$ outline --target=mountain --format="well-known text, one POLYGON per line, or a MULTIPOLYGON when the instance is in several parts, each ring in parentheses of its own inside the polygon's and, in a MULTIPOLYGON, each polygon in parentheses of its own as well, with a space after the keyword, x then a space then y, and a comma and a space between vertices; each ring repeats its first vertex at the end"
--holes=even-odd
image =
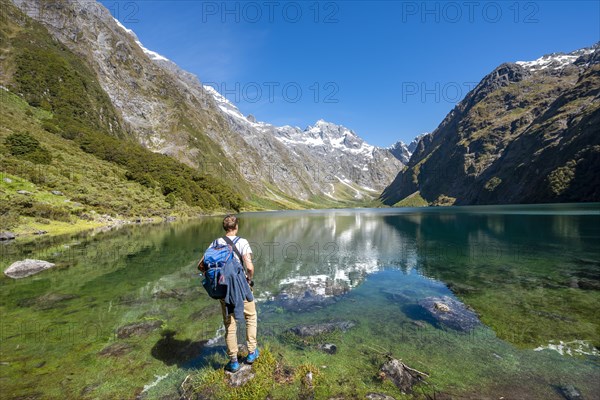
POLYGON ((430 134, 431 133, 423 133, 419 135, 412 140, 407 147, 408 150, 411 155, 413 154, 416 149, 420 141, 426 136, 430 134))
POLYGON ((544 56, 534 61, 502 64, 484 78, 445 118, 435 131, 421 139, 407 165, 381 195, 384 204, 393 205, 408 199, 420 198, 429 205, 451 205, 600 201, 600 87, 600 43, 592 47, 579 50, 567 54, 557 53, 544 56))
POLYGON ((22 11, 42 24, 52 36, 76 55, 94 72, 97 82, 109 98, 116 113, 114 125, 120 125, 122 137, 133 139, 155 153, 167 155, 202 173, 222 180, 235 187, 247 204, 258 207, 282 208, 310 207, 372 199, 393 179, 402 166, 387 150, 369 146, 348 129, 319 123, 304 130, 291 127, 278 127, 254 121, 243 116, 236 107, 215 91, 202 85, 196 76, 183 70, 165 57, 144 47, 136 35, 113 18, 108 10, 98 3, 81 0, 69 0, 62 2, 44 2, 29 0, 12 0, 22 11), (312 141, 322 125, 323 144, 312 141), (348 138, 339 143, 335 132, 348 138))
POLYGON ((410 157, 412 154, 407 145, 402 141, 398 141, 391 146, 389 148, 390 152, 399 160, 404 164, 407 164, 410 159, 410 157))
POLYGON ((412 154, 415 150, 419 142, 428 133, 424 133, 419 135, 413 139, 407 146, 403 141, 399 141, 395 143, 387 149, 403 164, 407 164, 412 154))
POLYGON ((256 165, 256 161, 242 162, 241 168, 246 180, 252 182, 269 181, 285 193, 292 194, 303 200, 308 200, 311 196, 320 195, 330 200, 357 200, 368 199, 378 195, 400 169, 402 165, 389 150, 369 145, 353 131, 343 126, 321 120, 304 129, 290 126, 276 126, 263 122, 257 122, 253 116, 244 116, 239 109, 209 85, 203 88, 214 97, 216 103, 233 131, 237 133, 258 153, 261 160, 269 160, 261 167, 256 165))

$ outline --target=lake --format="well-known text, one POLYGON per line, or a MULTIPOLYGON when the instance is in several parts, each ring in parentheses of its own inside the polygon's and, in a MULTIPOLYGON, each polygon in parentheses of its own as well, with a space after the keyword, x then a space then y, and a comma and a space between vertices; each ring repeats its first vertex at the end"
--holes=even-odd
MULTIPOLYGON (((600 398, 600 352, 600 204, 571 205, 486 206, 406 209, 355 209, 241 213, 240 234, 250 241, 256 262, 255 287, 259 313, 259 347, 268 346, 292 366, 305 361, 319 368, 323 386, 315 393, 319 396, 363 396, 367 392, 382 392, 401 398, 395 388, 376 379, 381 362, 388 354, 429 375, 425 391, 453 397, 563 399, 574 390, 587 399, 600 398), (332 355, 319 350, 319 343, 299 339, 288 332, 291 327, 330 321, 353 321, 353 328, 321 338, 336 344, 337 352, 332 355), (430 298, 455 300, 476 317, 476 325, 462 330, 437 319, 422 304, 430 298)), ((219 304, 204 293, 195 266, 207 245, 222 233, 221 217, 208 217, 197 220, 167 224, 130 226, 114 231, 89 233, 67 238, 42 238, 37 242, 2 244, 1 269, 26 257, 56 262, 56 268, 19 280, 0 278, 0 391, 4 398, 61 399, 163 398, 177 392, 183 378, 199 370, 219 368, 225 361, 219 304), (122 329, 136 322, 138 328, 122 329)))

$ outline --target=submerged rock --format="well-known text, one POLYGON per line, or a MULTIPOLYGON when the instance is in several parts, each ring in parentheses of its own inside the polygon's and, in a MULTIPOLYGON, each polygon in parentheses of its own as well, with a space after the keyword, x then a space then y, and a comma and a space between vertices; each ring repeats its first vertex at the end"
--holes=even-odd
POLYGON ((337 351, 337 347, 335 344, 331 343, 325 343, 327 344, 322 344, 318 346, 319 350, 326 352, 324 353, 332 354, 332 355, 336 353, 337 351))
POLYGON ((102 356, 117 357, 123 356, 123 355, 127 354, 133 350, 133 346, 127 343, 114 343, 102 349, 98 354, 102 356))
POLYGON ((396 303, 415 303, 416 292, 410 290, 404 289, 400 290, 394 289, 386 289, 382 291, 389 300, 396 303))
POLYGON ((35 300, 35 304, 37 308, 44 310, 61 307, 64 307, 64 304, 61 304, 65 301, 71 300, 79 297, 78 295, 70 294, 53 293, 49 293, 39 297, 35 300))
POLYGON ((199 297, 202 293, 198 287, 180 288, 176 288, 165 290, 159 290, 153 293, 152 297, 156 299, 175 299, 181 301, 188 299, 194 299, 199 297))
POLYGON ((562 386, 558 388, 559 393, 567 400, 583 400, 583 397, 581 393, 577 388, 572 385, 565 385, 567 386, 562 386))
POLYGON ((330 333, 336 330, 339 330, 343 332, 347 331, 356 325, 356 323, 352 321, 340 321, 338 322, 332 322, 315 324, 301 325, 289 329, 289 331, 301 337, 308 337, 317 335, 330 333))
POLYGON ((480 321, 474 312, 470 310, 462 303, 447 296, 440 297, 428 297, 419 301, 418 304, 431 314, 432 317, 439 323, 452 329, 464 332, 470 331, 477 326, 480 325, 480 321))
POLYGON ((14 279, 18 279, 30 276, 38 273, 44 270, 51 268, 55 266, 55 264, 46 261, 40 260, 28 259, 24 259, 26 260, 16 262, 10 265, 4 272, 5 275, 14 279))
POLYGON ((297 312, 306 312, 325 307, 335 303, 345 294, 351 289, 347 283, 334 280, 330 277, 316 276, 306 276, 297 278, 289 279, 282 282, 282 290, 274 299, 274 304, 281 307, 286 310, 297 312))
POLYGON ((417 383, 423 380, 427 375, 411 368, 406 365, 401 361, 397 359, 391 359, 384 363, 380 369, 380 376, 382 380, 388 379, 403 393, 409 393, 412 391, 412 387, 417 383))
POLYGON ((447 286, 453 293, 458 294, 467 294, 476 293, 480 291, 480 290, 472 286, 465 284, 454 282, 448 282, 447 286))
POLYGON ((117 337, 121 339, 126 338, 133 336, 138 336, 146 334, 161 327, 164 321, 158 320, 154 320, 152 321, 147 321, 129 324, 121 327, 116 330, 117 337))
POLYGON ((286 293, 282 293, 275 298, 275 304, 276 304, 286 310, 297 312, 304 312, 311 311, 328 306, 336 302, 336 298, 315 294, 310 291, 306 291, 304 295, 300 297, 294 297, 290 296, 286 293))
POLYGON ((255 375, 252 371, 252 367, 247 364, 241 364, 240 368, 237 372, 233 373, 228 371, 224 371, 229 378, 229 385, 233 387, 239 387, 244 385, 255 377, 255 375))

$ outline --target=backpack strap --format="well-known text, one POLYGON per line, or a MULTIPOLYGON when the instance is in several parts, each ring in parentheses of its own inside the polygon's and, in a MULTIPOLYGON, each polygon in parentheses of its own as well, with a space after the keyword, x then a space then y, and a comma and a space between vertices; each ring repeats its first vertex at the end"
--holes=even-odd
POLYGON ((227 236, 223 236, 223 238, 227 244, 228 243, 232 248, 232 249, 236 254, 239 258, 241 264, 244 270, 244 272, 247 276, 247 271, 245 266, 243 257, 240 253, 235 244, 239 241, 239 237, 238 237, 233 241, 228 237, 227 236))

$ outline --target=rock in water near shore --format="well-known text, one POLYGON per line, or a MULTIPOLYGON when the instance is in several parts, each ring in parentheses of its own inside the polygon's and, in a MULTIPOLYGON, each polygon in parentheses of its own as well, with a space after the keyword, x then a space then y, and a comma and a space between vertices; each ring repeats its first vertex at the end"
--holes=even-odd
POLYGON ((301 337, 308 337, 317 335, 322 334, 330 333, 336 330, 341 330, 339 331, 345 332, 350 329, 356 325, 356 323, 352 321, 341 321, 337 322, 333 322, 323 323, 308 325, 301 325, 291 328, 289 331, 301 337))
POLYGON ((148 321, 129 324, 121 327, 117 329, 116 333, 118 338, 122 339, 127 338, 133 336, 139 336, 147 333, 161 327, 164 321, 158 320, 154 320, 152 321, 148 321))
POLYGON ((0 241, 5 241, 14 240, 15 238, 15 234, 11 232, 5 231, 4 232, 0 232, 0 241))
POLYGON ((413 369, 409 367, 401 361, 397 359, 391 359, 384 363, 380 369, 380 376, 383 380, 387 379, 391 380, 394 384, 401 392, 406 394, 411 393, 413 386, 424 379, 424 377, 428 377, 428 375, 419 371, 413 369))
POLYGON ((24 259, 26 260, 16 262, 10 265, 4 272, 5 275, 14 279, 18 279, 30 276, 38 273, 44 270, 51 268, 55 266, 55 264, 46 261, 40 260, 28 259, 24 259))
POLYGON ((318 345, 318 349, 328 354, 335 354, 337 351, 337 347, 335 344, 331 343, 325 343, 327 344, 322 344, 318 345))
POLYGON ((447 296, 441 297, 428 297, 419 301, 419 305, 429 312, 434 319, 439 323, 455 330, 463 332, 468 332, 480 324, 479 320, 475 313, 467 308, 464 304, 447 296))
POLYGON ((558 388, 560 394, 567 400, 583 400, 583 397, 580 391, 572 385, 565 385, 567 386, 562 386, 558 388))

